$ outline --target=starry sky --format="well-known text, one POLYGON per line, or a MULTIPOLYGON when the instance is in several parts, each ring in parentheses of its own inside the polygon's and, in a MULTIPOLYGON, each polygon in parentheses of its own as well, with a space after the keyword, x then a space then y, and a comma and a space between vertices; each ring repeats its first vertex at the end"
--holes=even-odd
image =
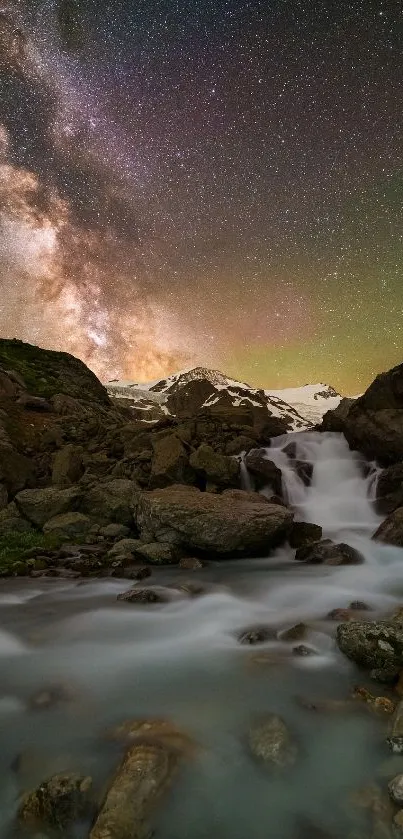
POLYGON ((193 364, 211 366, 253 385, 277 388, 319 381, 328 382, 345 394, 358 394, 378 372, 403 361, 403 11, 401 2, 360 0, 104 0, 5 0, 0 5, 0 334, 77 354, 102 378, 154 379, 193 364))

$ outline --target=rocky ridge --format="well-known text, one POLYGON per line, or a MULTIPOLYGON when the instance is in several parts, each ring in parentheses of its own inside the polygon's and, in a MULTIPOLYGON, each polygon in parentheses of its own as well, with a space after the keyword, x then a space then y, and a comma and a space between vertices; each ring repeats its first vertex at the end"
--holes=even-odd
POLYGON ((175 374, 165 379, 147 384, 132 382, 111 381, 106 385, 109 396, 120 405, 130 405, 135 417, 144 421, 151 422, 164 416, 185 417, 203 409, 220 410, 247 406, 256 416, 260 415, 283 419, 287 431, 302 430, 310 427, 312 422, 278 394, 261 389, 253 388, 248 384, 236 381, 215 370, 201 367, 175 374))

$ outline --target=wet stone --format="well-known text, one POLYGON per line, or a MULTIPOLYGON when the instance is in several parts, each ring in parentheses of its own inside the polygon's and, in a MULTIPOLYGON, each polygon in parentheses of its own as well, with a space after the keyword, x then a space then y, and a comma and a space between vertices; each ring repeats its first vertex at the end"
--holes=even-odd
POLYGON ((316 655, 318 653, 314 649, 303 644, 293 647, 292 651, 294 656, 301 657, 307 657, 316 655))
POLYGON ((398 805, 403 806, 403 773, 396 776, 389 782, 388 787, 389 793, 393 801, 398 805))
POLYGON ((364 601, 356 600, 357 601, 352 601, 349 605, 348 609, 350 610, 361 611, 372 611, 372 607, 364 601))
POLYGON ((134 588, 118 595, 116 600, 137 604, 160 604, 169 602, 170 598, 169 594, 166 590, 154 588, 134 588))
POLYGON ((238 636, 238 640, 240 644, 248 645, 253 645, 265 643, 269 641, 277 639, 277 632, 273 627, 267 626, 257 626, 244 629, 238 636))
POLYGON ((387 741, 391 749, 394 753, 403 754, 403 699, 398 704, 393 718, 389 735, 387 741))
POLYGON ((279 637, 280 641, 295 641, 302 640, 305 638, 308 628, 306 624, 301 622, 296 624, 288 629, 282 631, 279 637))
POLYGON ((250 727, 248 739, 250 749, 254 757, 268 768, 277 769, 284 769, 293 765, 296 761, 298 753, 297 745, 284 720, 279 716, 275 714, 268 714, 259 719, 250 727))

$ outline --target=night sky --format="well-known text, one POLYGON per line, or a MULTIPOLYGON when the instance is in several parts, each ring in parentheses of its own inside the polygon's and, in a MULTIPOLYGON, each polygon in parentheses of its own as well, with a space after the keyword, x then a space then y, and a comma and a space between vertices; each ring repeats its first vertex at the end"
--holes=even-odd
POLYGON ((151 379, 196 364, 211 366, 254 385, 277 388, 319 381, 328 382, 346 394, 359 393, 378 372, 403 361, 403 5, 399 2, 287 0, 110 0, 6 0, 0 7, 0 334, 75 353, 104 378, 151 379))

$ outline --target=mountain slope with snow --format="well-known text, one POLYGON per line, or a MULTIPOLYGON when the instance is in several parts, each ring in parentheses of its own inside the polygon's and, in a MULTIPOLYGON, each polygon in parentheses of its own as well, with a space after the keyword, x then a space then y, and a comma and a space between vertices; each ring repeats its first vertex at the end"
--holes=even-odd
POLYGON ((334 388, 327 384, 320 383, 293 388, 289 388, 273 391, 264 391, 269 396, 274 396, 280 398, 294 407, 300 415, 313 424, 320 422, 324 414, 329 410, 334 410, 340 403, 342 397, 334 388))
POLYGON ((265 411, 269 416, 283 419, 289 431, 307 429, 312 423, 299 413, 297 409, 278 394, 252 387, 246 383, 237 381, 224 375, 219 371, 201 367, 177 373, 157 382, 143 383, 117 380, 107 383, 108 394, 112 397, 131 407, 136 417, 149 422, 167 415, 179 417, 192 415, 203 409, 210 409, 214 410, 243 407, 248 407, 255 411, 265 411))

